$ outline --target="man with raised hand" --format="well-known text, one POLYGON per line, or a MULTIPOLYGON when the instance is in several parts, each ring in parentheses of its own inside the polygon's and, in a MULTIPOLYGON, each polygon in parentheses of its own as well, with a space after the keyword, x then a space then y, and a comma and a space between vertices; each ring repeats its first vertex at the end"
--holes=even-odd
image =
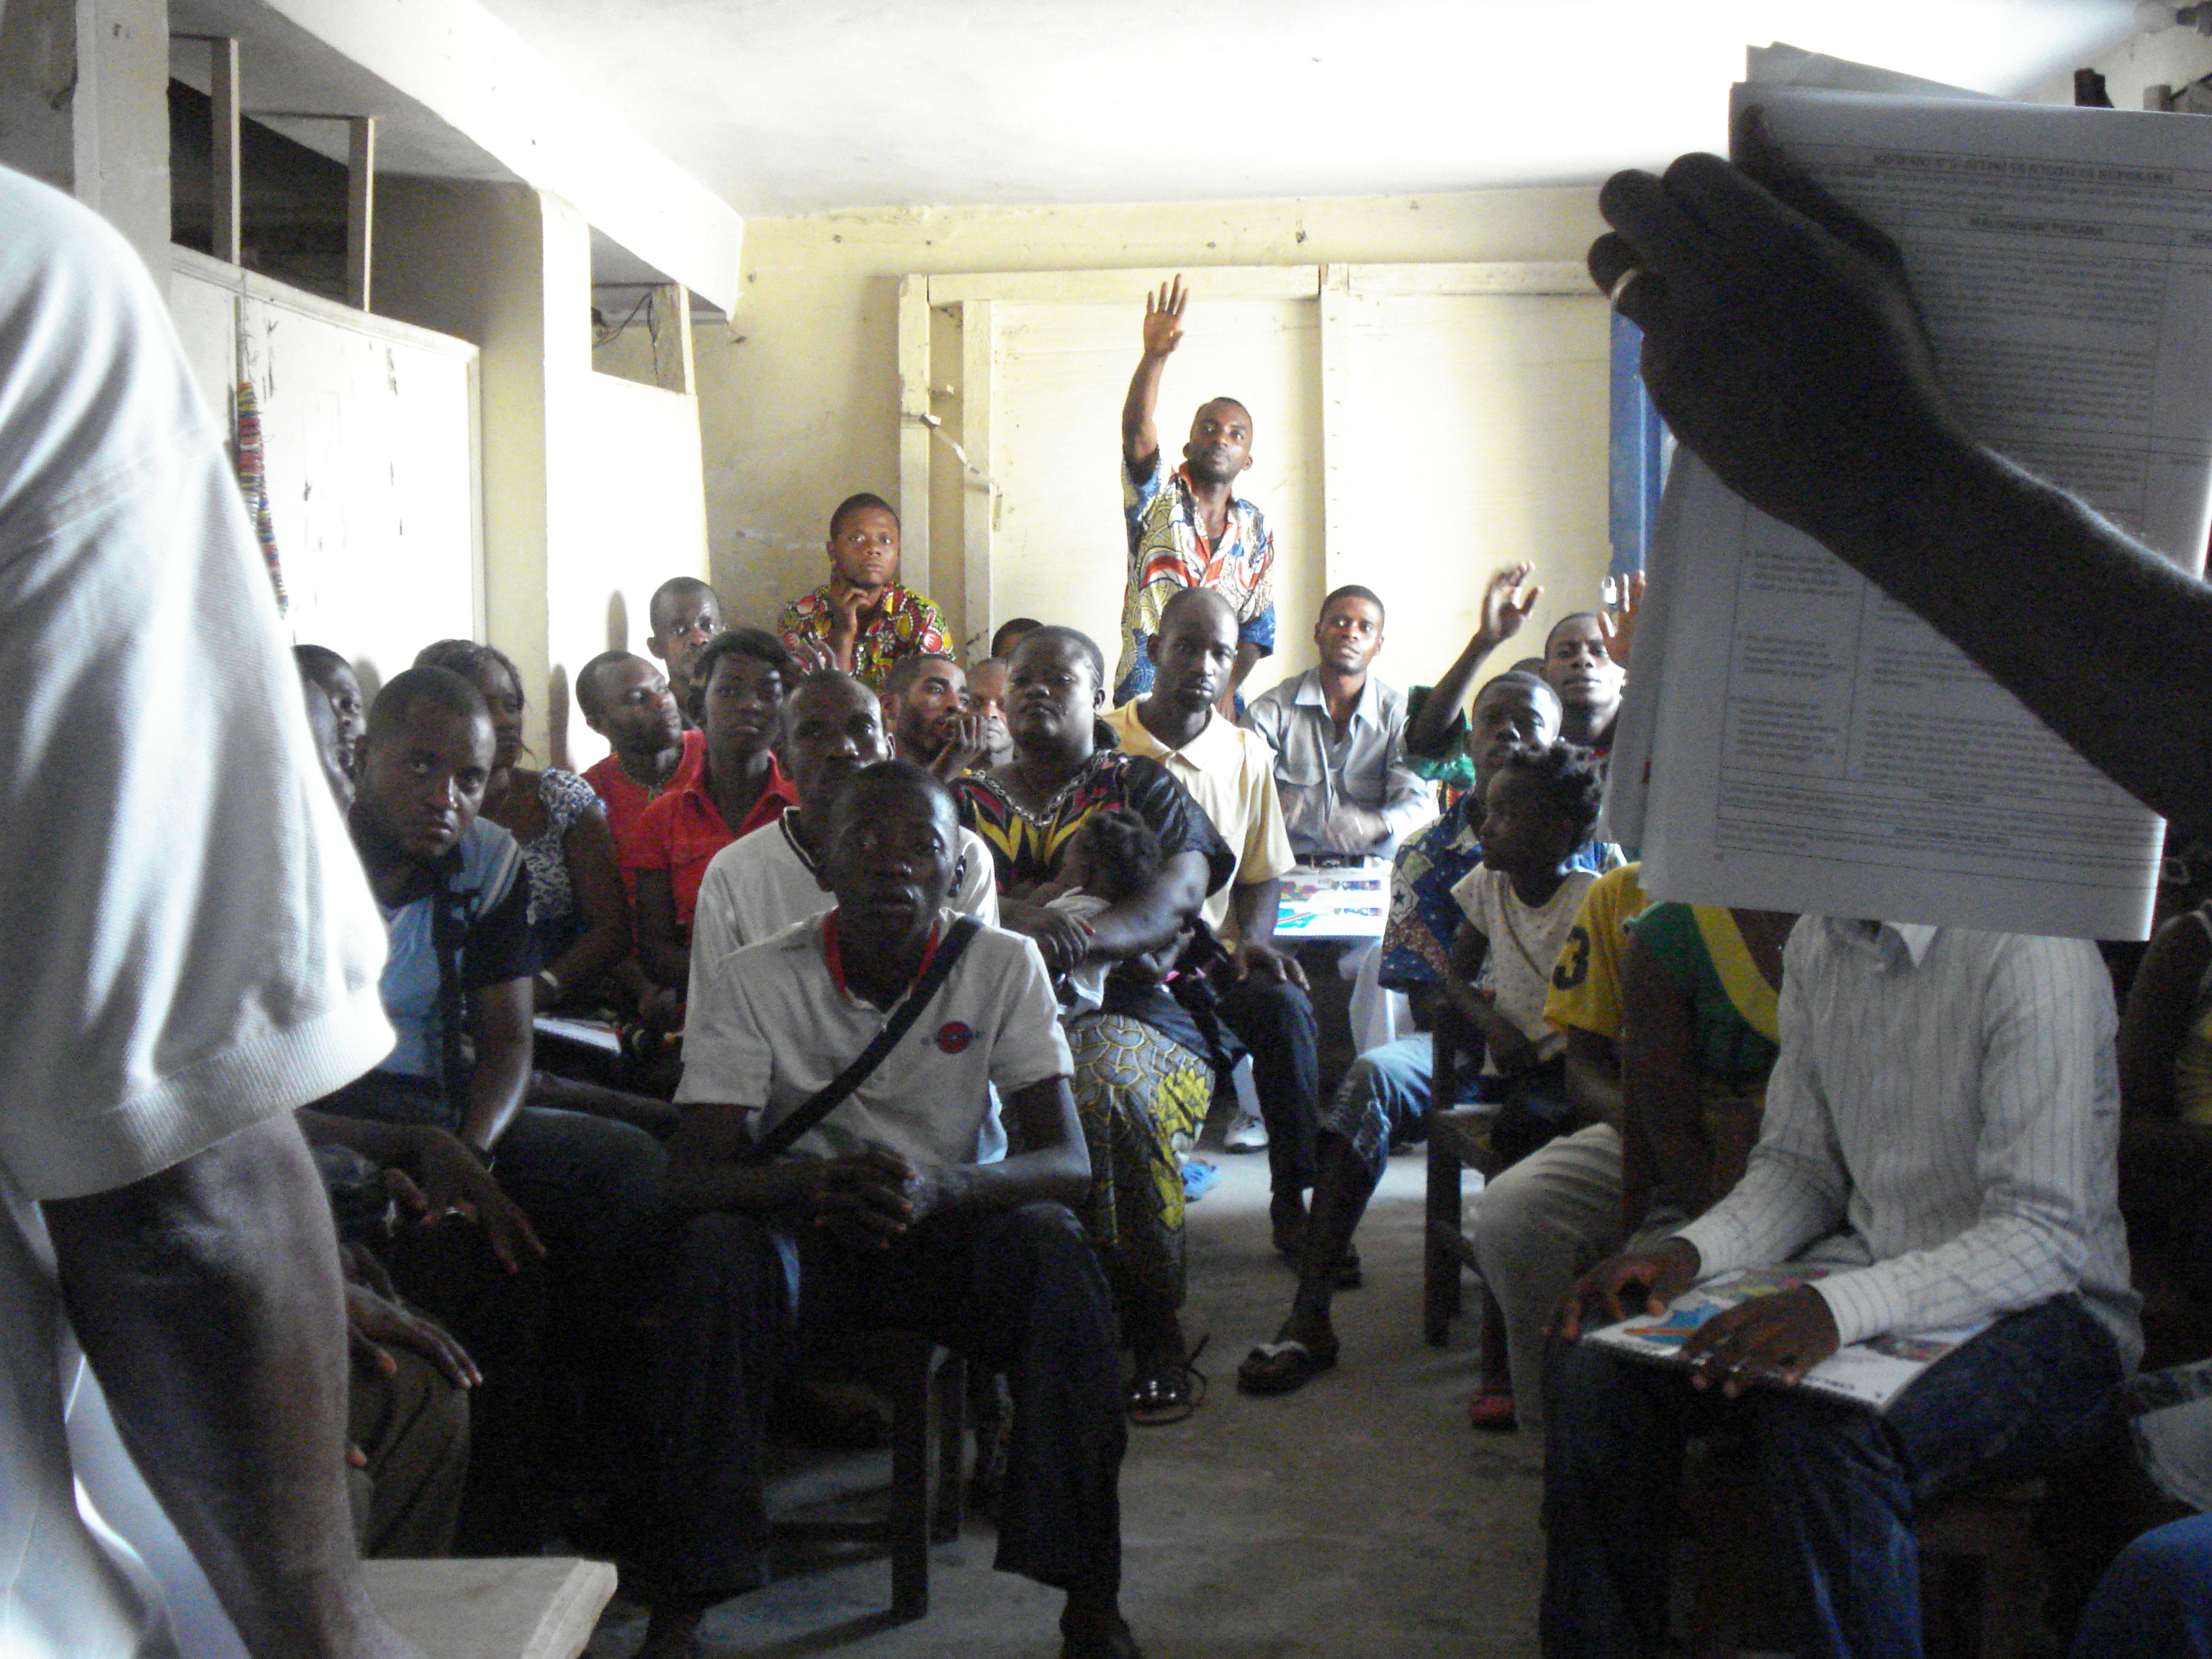
POLYGON ((1261 694, 1247 709, 1240 723, 1266 740, 1275 757, 1274 775, 1293 849, 1302 859, 1317 854, 1354 854, 1388 859, 1403 833, 1435 815, 1434 793, 1407 763, 1405 754, 1406 701, 1403 694, 1372 675, 1370 668, 1383 643, 1384 608, 1377 594, 1362 586, 1346 585, 1325 598, 1313 632, 1320 664, 1261 694))
POLYGON ((1144 350, 1127 394, 1122 415, 1123 495, 1128 556, 1120 661, 1115 673, 1111 702, 1122 704, 1152 687, 1153 667, 1147 650, 1169 600, 1184 588, 1202 587, 1218 592, 1231 607, 1239 630, 1236 656, 1220 694, 1224 713, 1234 719, 1237 690, 1261 657, 1273 653, 1276 636, 1273 593, 1273 537, 1257 506, 1234 493, 1235 480, 1251 465, 1252 422, 1249 411, 1235 398, 1215 398, 1200 405, 1194 416, 1182 466, 1166 471, 1154 418, 1162 372, 1182 337, 1182 320, 1188 298, 1179 276, 1147 299, 1143 327, 1144 350))
POLYGON ((864 768, 836 793, 823 872, 836 907, 738 952, 693 993, 670 1186, 686 1222, 656 1376, 655 1530, 640 1566, 652 1620, 640 1659, 686 1651, 708 1606, 766 1582, 768 1534, 760 1461, 769 1398, 795 1330, 889 1326, 931 1333, 1012 1378, 1015 1407, 1000 1507, 997 1565, 1066 1592, 1060 1624, 1066 1659, 1134 1659, 1138 1650, 1118 1610, 1121 1550, 1117 1477, 1125 1442, 1111 1303, 1097 1258, 1069 1207, 1087 1194, 1089 1164, 1070 1086, 1071 1061, 1043 960, 1030 941, 948 911, 958 851, 958 817, 944 785, 906 762, 864 768), (974 1160, 994 1085, 1024 1151, 989 1165, 974 1160), (871 1053, 875 1066, 840 1093, 832 1081, 871 1053))

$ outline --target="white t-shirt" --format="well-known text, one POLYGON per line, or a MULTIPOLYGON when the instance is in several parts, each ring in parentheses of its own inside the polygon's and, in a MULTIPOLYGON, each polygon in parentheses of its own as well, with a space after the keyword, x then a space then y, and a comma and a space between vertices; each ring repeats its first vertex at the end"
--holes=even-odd
MULTIPOLYGON (((1479 865, 1449 890, 1472 927, 1484 934, 1489 944, 1476 988, 1490 994, 1496 1008, 1547 1058, 1565 1047, 1565 1036, 1545 1020, 1543 1010, 1553 972, 1587 890, 1597 878, 1587 872, 1571 872, 1545 905, 1531 908, 1517 897, 1506 872, 1479 865)), ((1495 1069, 1486 1056, 1486 1071, 1495 1069)))
MULTIPOLYGON (((767 939, 799 921, 826 913, 835 903, 835 896, 821 887, 790 823, 797 808, 720 848, 708 864, 696 902, 690 945, 690 981, 695 988, 738 949, 767 939)), ((1000 922, 995 869, 987 846, 973 830, 959 830, 960 876, 950 901, 951 907, 994 927, 1000 922)))
MULTIPOLYGON (((824 1157, 844 1156, 875 1145, 915 1160, 941 1164, 972 1163, 988 1109, 988 1085, 1006 1095, 1073 1070, 1048 977, 1036 945, 1021 935, 985 926, 977 933, 904 1040, 828 1119, 799 1139, 796 1150, 824 1157)), ((824 917, 813 917, 735 954, 690 994, 678 1104, 707 1102, 765 1109, 754 1127, 757 1134, 826 1086, 882 1030, 890 1012, 843 990, 833 979, 824 952, 824 917)), ((948 927, 957 916, 947 909, 940 923, 948 927)))
POLYGON ((293 663, 238 490, 143 261, 112 228, 57 192, 0 167, 0 926, 12 963, 0 1009, 0 1182, 13 1200, 0 1265, 0 1313, 9 1333, 0 1419, 0 1627, 10 1655, 137 1653, 142 1620, 78 1518, 58 1425, 75 1371, 46 1264, 22 1224, 21 1200, 88 1195, 159 1172, 252 1124, 324 1095, 374 1066, 393 1042, 377 994, 384 929, 314 756, 293 663))

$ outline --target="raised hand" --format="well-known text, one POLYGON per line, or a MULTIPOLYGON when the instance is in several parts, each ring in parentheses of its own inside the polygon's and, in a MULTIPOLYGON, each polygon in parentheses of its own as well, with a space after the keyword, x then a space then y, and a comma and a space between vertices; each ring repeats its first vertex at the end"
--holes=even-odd
POLYGON ((1599 613, 1599 627, 1610 658, 1623 669, 1628 668, 1635 635, 1637 616, 1646 590, 1646 576, 1641 570, 1629 572, 1620 581, 1610 605, 1599 613))
POLYGON ((1477 636, 1492 649, 1516 634, 1540 599, 1543 590, 1540 586, 1528 586, 1534 568, 1525 561, 1503 568, 1492 574, 1482 596, 1477 636))
POLYGON ((1168 284, 1162 284, 1156 294, 1147 295, 1142 336, 1145 354, 1148 358, 1163 359, 1173 352, 1182 337, 1182 319, 1188 298, 1178 274, 1168 284))
POLYGON ((1912 489, 1929 468, 1973 452, 1939 388, 1929 346, 1894 245, 1787 164, 1753 108, 1735 134, 1741 167, 1706 154, 1680 157, 1661 178, 1637 171, 1616 174, 1601 190, 1599 208, 1613 229, 1593 243, 1588 262, 1594 281, 1644 332, 1643 380, 1672 431, 1751 504, 1832 544, 1881 520, 1893 497, 1912 489))

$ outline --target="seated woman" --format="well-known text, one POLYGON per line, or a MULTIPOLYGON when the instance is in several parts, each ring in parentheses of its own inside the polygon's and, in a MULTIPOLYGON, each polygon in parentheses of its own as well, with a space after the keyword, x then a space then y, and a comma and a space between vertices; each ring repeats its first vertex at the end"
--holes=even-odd
POLYGON ((1136 961, 1173 944, 1207 894, 1231 877, 1236 859, 1188 793, 1157 762, 1099 747, 1096 718, 1104 702, 1104 662, 1097 643, 1073 629, 1045 626, 1022 639, 1009 666, 1007 721, 1015 748, 1006 763, 955 781, 964 822, 990 846, 1000 878, 1002 925, 1032 937, 1055 975, 1100 960, 1126 965, 1108 981, 1103 1008, 1068 1021, 1076 1100, 1091 1157, 1091 1191, 1083 1218, 1102 1254, 1137 1365, 1129 1404, 1138 1421, 1165 1421, 1188 1414, 1192 1406, 1186 1346, 1177 1316, 1184 1291, 1182 1234, 1184 1193, 1175 1137, 1197 1132, 1212 1096, 1212 1073, 1195 1023, 1136 961), (1160 863, 1139 891, 1084 919, 1036 900, 1035 890, 1061 878, 1072 843, 1090 818, 1111 808, 1127 809, 1158 839, 1160 863))
POLYGON ((521 766, 524 692, 514 663, 495 647, 458 638, 439 641, 419 652, 414 665, 446 667, 471 681, 492 714, 495 748, 481 816, 508 830, 520 848, 530 877, 528 925, 543 964, 533 984, 534 1006, 541 1011, 590 987, 629 953, 629 919, 612 838, 602 805, 590 786, 573 772, 554 768, 535 770, 521 766))

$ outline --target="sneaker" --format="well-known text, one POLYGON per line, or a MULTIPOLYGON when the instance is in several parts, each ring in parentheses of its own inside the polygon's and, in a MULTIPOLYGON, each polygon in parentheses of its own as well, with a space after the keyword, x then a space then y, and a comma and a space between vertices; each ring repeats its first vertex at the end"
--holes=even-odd
POLYGON ((1263 1150, 1268 1146, 1269 1137, 1262 1121, 1256 1114, 1242 1114, 1231 1123, 1224 1137, 1224 1148, 1231 1152, 1243 1152, 1263 1150))

